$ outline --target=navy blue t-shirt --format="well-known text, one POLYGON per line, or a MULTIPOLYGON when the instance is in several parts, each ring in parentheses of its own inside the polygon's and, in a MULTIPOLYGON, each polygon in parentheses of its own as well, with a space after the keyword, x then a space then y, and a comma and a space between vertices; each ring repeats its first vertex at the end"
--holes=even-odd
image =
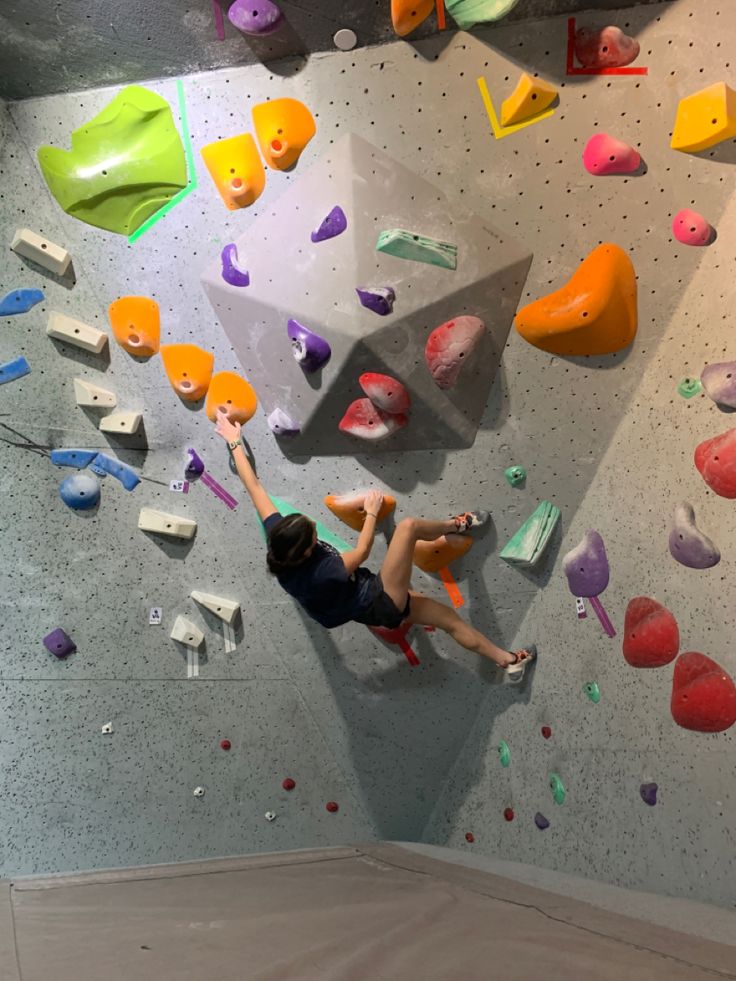
MULTIPOLYGON (((335 627, 357 618, 368 609, 377 593, 377 576, 365 567, 360 567, 350 577, 339 552, 331 545, 318 540, 310 557, 296 567, 277 575, 278 582, 284 590, 294 597, 312 618, 327 628, 335 627)), ((277 511, 267 517, 263 523, 267 536, 283 516, 277 511)))

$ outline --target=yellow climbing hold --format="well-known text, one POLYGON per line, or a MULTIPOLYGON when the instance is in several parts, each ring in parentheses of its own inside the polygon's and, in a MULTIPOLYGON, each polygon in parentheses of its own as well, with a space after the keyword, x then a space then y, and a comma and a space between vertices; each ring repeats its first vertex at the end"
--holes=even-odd
POLYGON ((242 134, 205 145, 199 150, 219 193, 228 209, 235 210, 246 207, 254 203, 264 190, 266 180, 265 171, 257 150, 252 134, 242 134))
POLYGON ((684 152, 699 152, 736 136, 736 92, 723 82, 719 82, 680 100, 671 141, 671 148, 684 152))
POLYGON ((558 94, 557 89, 551 84, 539 78, 535 78, 523 72, 514 91, 501 105, 501 125, 505 127, 511 125, 521 123, 542 112, 553 103, 558 94))

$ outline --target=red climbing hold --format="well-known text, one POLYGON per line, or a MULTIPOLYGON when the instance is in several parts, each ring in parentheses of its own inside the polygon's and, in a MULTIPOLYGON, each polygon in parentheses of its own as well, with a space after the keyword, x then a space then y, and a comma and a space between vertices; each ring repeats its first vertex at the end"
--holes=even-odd
POLYGON ((640 49, 639 43, 616 26, 608 26, 603 28, 583 27, 575 32, 575 54, 582 65, 586 67, 598 68, 627 66, 638 57, 640 49))
POLYGON ((467 843, 472 843, 475 841, 474 834, 471 832, 467 832, 465 835, 465 839, 467 843))
POLYGON ((227 739, 220 740, 220 748, 226 751, 231 749, 231 741, 227 739))
POLYGON ((296 785, 295 781, 291 778, 285 778, 282 782, 282 786, 285 791, 290 791, 294 789, 296 785))
POLYGON ((326 803, 326 810, 331 813, 336 813, 339 809, 339 804, 333 801, 331 801, 326 803))
POLYGON ((506 821, 509 822, 514 819, 514 812, 512 808, 509 807, 504 810, 503 815, 506 821))
POLYGON ((736 498, 736 427, 722 434, 699 444, 695 450, 694 461, 697 468, 704 480, 713 491, 720 496, 731 499, 736 498))
POLYGON ((552 735, 552 731, 551 727, 547 726, 542 726, 541 731, 542 736, 546 739, 550 739, 552 735))
POLYGON ((640 596, 634 598, 629 602, 625 616, 623 648, 623 656, 631 666, 641 668, 655 668, 670 663, 677 655, 680 643, 678 624, 673 614, 664 606, 649 597, 640 596))
POLYGON ((683 728, 703 732, 720 732, 729 729, 736 721, 736 686, 726 671, 713 660, 698 652, 688 652, 682 654, 675 663, 671 703, 671 710, 674 721, 683 728))

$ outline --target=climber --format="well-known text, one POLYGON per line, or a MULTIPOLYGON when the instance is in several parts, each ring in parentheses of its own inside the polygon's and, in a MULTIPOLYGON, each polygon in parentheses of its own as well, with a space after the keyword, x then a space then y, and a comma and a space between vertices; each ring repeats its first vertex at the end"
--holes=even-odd
POLYGON ((285 590, 297 600, 311 618, 327 628, 335 627, 352 620, 371 626, 397 628, 403 621, 440 628, 462 646, 491 660, 506 671, 507 681, 520 683, 527 665, 537 658, 534 644, 514 653, 503 650, 459 617, 452 608, 410 589, 414 548, 418 540, 432 541, 443 536, 464 535, 486 523, 490 515, 483 511, 466 512, 442 522, 408 517, 397 525, 379 574, 374 574, 362 564, 369 556, 374 540, 377 514, 382 502, 382 494, 375 490, 367 493, 364 504, 366 517, 355 548, 342 554, 328 544, 318 540, 315 523, 302 514, 281 515, 262 486, 245 452, 240 439, 240 423, 232 422, 222 410, 217 412, 216 431, 227 442, 239 475, 260 517, 268 538, 267 566, 285 590))

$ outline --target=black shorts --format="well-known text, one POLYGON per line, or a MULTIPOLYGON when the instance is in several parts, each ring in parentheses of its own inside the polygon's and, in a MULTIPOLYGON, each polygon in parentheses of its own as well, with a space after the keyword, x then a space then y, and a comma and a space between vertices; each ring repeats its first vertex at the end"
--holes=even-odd
POLYGON ((380 573, 374 579, 374 595, 370 604, 360 616, 353 619, 368 626, 378 626, 390 629, 396 629, 409 614, 411 597, 407 594, 407 600, 403 610, 399 610, 393 599, 384 591, 380 573))

